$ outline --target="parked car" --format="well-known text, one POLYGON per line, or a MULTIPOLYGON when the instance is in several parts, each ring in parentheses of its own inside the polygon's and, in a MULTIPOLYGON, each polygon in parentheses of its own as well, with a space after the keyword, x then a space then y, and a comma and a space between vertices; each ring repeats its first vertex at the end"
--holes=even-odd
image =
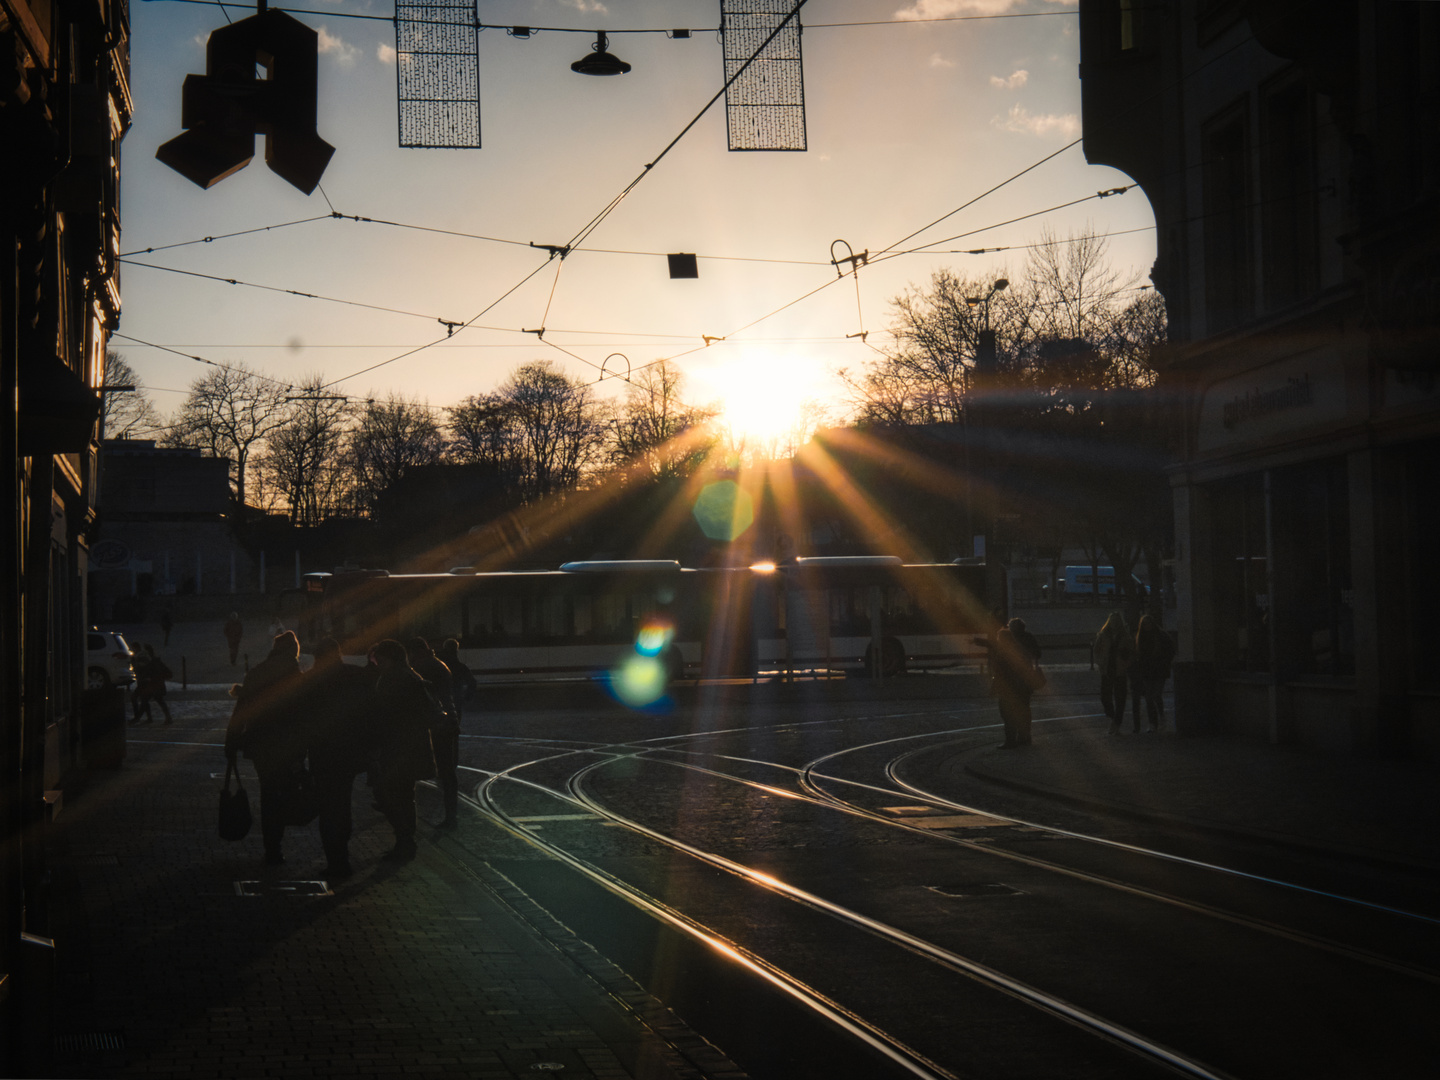
POLYGON ((132 663, 133 653, 122 633, 92 629, 87 632, 87 687, 91 689, 105 689, 115 685, 129 687, 134 680, 132 663))

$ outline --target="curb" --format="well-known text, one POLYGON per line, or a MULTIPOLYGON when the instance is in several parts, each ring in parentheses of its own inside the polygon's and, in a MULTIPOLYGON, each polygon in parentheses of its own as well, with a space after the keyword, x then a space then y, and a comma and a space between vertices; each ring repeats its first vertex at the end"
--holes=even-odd
POLYGON ((1043 785, 998 775, 967 763, 962 767, 966 773, 984 782, 1096 811, 1197 833, 1261 843, 1309 856, 1318 856, 1333 859, 1338 857, 1382 869, 1431 874, 1440 872, 1440 863, 1384 856, 1342 845, 1326 845, 1309 842, 1286 834, 1268 832, 1264 830, 1197 821, 1157 810, 1082 796, 1043 785))

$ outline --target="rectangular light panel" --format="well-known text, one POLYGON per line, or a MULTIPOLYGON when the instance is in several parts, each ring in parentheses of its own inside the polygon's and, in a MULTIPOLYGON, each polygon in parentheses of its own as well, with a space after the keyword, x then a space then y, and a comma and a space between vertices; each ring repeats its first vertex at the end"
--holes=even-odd
POLYGON ((481 147, 478 63, 478 44, 474 0, 414 3, 396 0, 396 49, 399 146, 417 148, 477 148, 481 147))
POLYGON ((730 151, 805 151, 806 142, 800 20, 797 14, 732 84, 728 82, 794 9, 794 0, 721 0, 721 23, 726 81, 726 110, 730 151))

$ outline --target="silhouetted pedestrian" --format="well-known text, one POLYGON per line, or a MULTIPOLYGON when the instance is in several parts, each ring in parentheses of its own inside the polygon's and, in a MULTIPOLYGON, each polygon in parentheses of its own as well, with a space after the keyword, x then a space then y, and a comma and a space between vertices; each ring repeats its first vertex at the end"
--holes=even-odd
POLYGON ((269 655, 248 672, 238 692, 237 701, 226 733, 225 752, 231 763, 241 750, 254 762, 260 788, 262 836, 267 864, 283 864, 282 839, 294 797, 301 786, 307 735, 301 721, 303 702, 298 639, 288 631, 276 637, 269 655))
POLYGON ((455 700, 454 677, 448 665, 436 655, 423 637, 415 637, 407 643, 411 666, 430 686, 445 713, 444 721, 431 732, 437 779, 442 798, 443 818, 440 828, 451 829, 457 825, 458 797, 459 713, 455 700))
POLYGON ((342 880, 353 874, 347 848, 352 832, 352 798, 354 778, 366 769, 374 747, 374 677, 371 669, 344 664, 338 642, 328 637, 315 644, 314 665, 305 676, 306 723, 309 731, 309 762, 318 801, 319 831, 327 862, 324 875, 327 879, 342 880))
POLYGON ((1031 744, 1031 697, 1041 681, 1036 667, 1041 654, 1040 645, 1018 617, 997 631, 991 657, 993 676, 992 686, 998 702, 1005 733, 1002 749, 1031 744))
POLYGON ((243 638, 243 624, 237 612, 232 611, 223 625, 223 633, 229 647, 229 660, 232 667, 236 665, 241 642, 243 638))
POLYGON ((1147 614, 1140 619, 1136 635, 1136 656, 1130 672, 1133 696, 1132 709, 1137 730, 1140 718, 1140 703, 1143 696, 1146 703, 1149 723, 1148 730, 1156 733, 1163 725, 1163 700, 1164 684, 1170 676, 1174 650, 1174 645, 1169 635, 1164 631, 1155 615, 1147 614))
POLYGON ((150 680, 149 673, 150 658, 142 644, 137 644, 131 655, 131 668, 134 679, 134 684, 131 690, 132 714, 132 723, 150 723, 154 719, 150 708, 149 699, 150 680), (141 720, 142 711, 145 719, 141 720))
POLYGON ((425 680, 411 668, 405 645, 389 638, 374 645, 370 652, 378 668, 375 696, 377 745, 370 765, 378 804, 394 830, 395 847, 383 857, 390 861, 408 862, 416 856, 416 812, 414 792, 416 782, 436 776, 430 732, 443 724, 443 710, 427 688, 425 680))
POLYGON ((146 722, 150 722, 152 718, 150 707, 152 701, 159 705, 165 717, 164 723, 167 727, 173 722, 166 698, 167 689, 166 680, 173 678, 173 672, 155 652, 152 646, 147 643, 142 646, 145 657, 143 667, 143 677, 139 678, 137 688, 146 713, 146 722))
POLYGON ((170 634, 174 626, 173 610, 167 605, 162 612, 159 623, 163 636, 162 647, 168 647, 170 634))
MULTIPOLYGON (((1100 696, 1106 713, 1111 720, 1109 733, 1116 734, 1121 730, 1127 699, 1127 674, 1135 658, 1135 643, 1120 611, 1113 611, 1108 617, 1094 641, 1093 650, 1095 661, 1101 672, 1100 696)), ((1135 732, 1140 732, 1138 712, 1133 719, 1135 732)))

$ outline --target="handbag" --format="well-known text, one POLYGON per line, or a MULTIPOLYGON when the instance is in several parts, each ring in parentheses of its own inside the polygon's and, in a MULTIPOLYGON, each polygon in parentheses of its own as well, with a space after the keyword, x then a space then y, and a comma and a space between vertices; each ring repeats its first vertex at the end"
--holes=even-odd
POLYGON ((1040 664, 1036 663, 1025 669, 1025 681, 1027 686, 1032 692, 1042 689, 1047 683, 1047 678, 1040 664))
POLYGON ((240 781, 238 770, 232 758, 227 764, 224 787, 220 794, 218 824, 218 830, 221 838, 228 841, 238 841, 244 839, 251 827, 253 818, 247 793, 240 781), (237 785, 234 792, 230 792, 230 778, 233 771, 237 785))

